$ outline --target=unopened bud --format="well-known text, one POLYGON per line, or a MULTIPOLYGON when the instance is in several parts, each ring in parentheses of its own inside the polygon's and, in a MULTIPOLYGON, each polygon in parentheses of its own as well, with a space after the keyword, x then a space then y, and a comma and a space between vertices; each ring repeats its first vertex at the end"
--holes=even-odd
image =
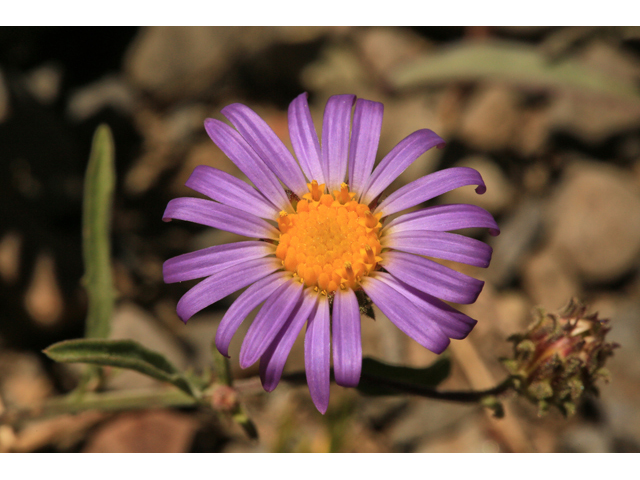
POLYGON ((211 404, 214 409, 220 411, 231 412, 235 410, 238 404, 237 392, 233 388, 226 385, 218 385, 213 390, 211 394, 211 404))

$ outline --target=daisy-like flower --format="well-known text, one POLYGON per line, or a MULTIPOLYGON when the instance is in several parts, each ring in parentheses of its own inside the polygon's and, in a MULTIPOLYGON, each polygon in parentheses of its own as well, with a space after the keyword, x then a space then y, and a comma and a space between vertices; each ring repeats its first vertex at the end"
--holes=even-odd
POLYGON ((486 243, 448 231, 480 226, 497 235, 498 228, 490 213, 476 206, 459 204, 427 207, 385 222, 386 218, 461 186, 476 185, 478 194, 486 190, 480 174, 471 168, 450 168, 419 178, 379 201, 384 190, 418 157, 433 147, 444 147, 444 141, 431 130, 421 129, 406 137, 374 167, 383 117, 383 104, 346 95, 331 96, 325 107, 320 144, 304 93, 290 103, 288 114, 290 136, 298 162, 270 127, 251 108, 235 103, 221 110, 234 128, 216 119, 206 119, 205 128, 212 140, 252 182, 253 186, 213 167, 198 166, 185 184, 213 200, 180 197, 169 202, 162 220, 178 219, 206 225, 256 239, 206 248, 170 259, 164 263, 164 279, 168 283, 207 277, 191 289, 178 302, 177 313, 184 322, 200 310, 241 289, 248 287, 225 313, 214 339, 219 352, 228 357, 230 340, 249 313, 263 304, 244 338, 239 355, 240 367, 247 368, 260 359, 260 375, 264 389, 270 392, 277 386, 290 350, 305 324, 305 369, 312 401, 323 414, 329 402, 331 350, 336 384, 351 388, 359 383, 362 362, 360 308, 356 292, 362 291, 399 329, 435 354, 444 351, 452 338, 463 339, 477 322, 442 302, 474 303, 484 283, 424 257, 433 257, 487 268, 493 250, 486 243))

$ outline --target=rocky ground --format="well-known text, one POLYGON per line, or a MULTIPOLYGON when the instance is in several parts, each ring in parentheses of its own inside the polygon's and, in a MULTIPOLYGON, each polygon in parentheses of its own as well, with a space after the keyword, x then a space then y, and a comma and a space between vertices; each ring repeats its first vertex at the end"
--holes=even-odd
MULTIPOLYGON (((442 203, 476 203, 493 213, 503 232, 496 239, 470 232, 494 246, 494 257, 488 270, 467 267, 463 270, 487 282, 477 303, 460 308, 480 322, 466 340, 451 342, 453 370, 443 389, 490 388, 507 375, 497 358, 511 353, 506 337, 525 328, 536 305, 555 311, 577 296, 612 323, 610 339, 621 345, 608 365, 613 381, 601 385, 601 396, 588 398, 570 420, 553 411, 542 418, 526 399, 508 399, 505 419, 496 420, 485 409, 406 396, 373 398, 334 385, 327 415, 317 413, 305 388, 281 384, 273 393, 248 396, 243 400, 260 433, 260 441, 251 440, 231 421, 187 409, 156 409, 119 413, 87 412, 19 426, 0 425, 0 447, 3 451, 442 452, 635 452, 640 450, 640 185, 640 32, 631 29, 527 28, 250 28, 236 28, 0 29, 0 409, 25 408, 75 388, 79 370, 53 364, 40 351, 56 341, 82 336, 87 300, 81 285, 81 197, 91 137, 98 124, 106 121, 114 131, 118 179, 113 222, 113 260, 118 299, 112 338, 131 338, 162 352, 180 367, 209 368, 209 348, 218 323, 234 296, 195 316, 185 327, 175 314, 175 304, 190 284, 164 285, 161 264, 170 256, 237 239, 234 235, 181 222, 162 223, 161 215, 169 199, 193 194, 183 184, 195 166, 205 164, 243 176, 209 139, 201 126, 205 117, 221 118, 220 109, 236 101, 252 106, 287 143, 286 105, 302 91, 308 91, 312 113, 318 126, 327 97, 346 92, 385 103, 385 112, 380 149, 382 155, 412 131, 428 127, 448 141, 446 149, 429 151, 400 177, 397 186, 441 168, 464 164, 480 171, 489 189, 483 197, 463 188, 437 199, 442 203)), ((426 366, 437 357, 407 338, 377 311, 377 320, 363 319, 364 354, 399 365, 426 366)), ((132 372, 110 376, 109 390, 157 387, 155 382, 132 372)), ((258 370, 239 370, 236 360, 242 335, 238 335, 231 348, 233 372, 239 380, 254 377, 258 370)), ((303 367, 302 344, 298 340, 286 368, 297 372, 303 367)))

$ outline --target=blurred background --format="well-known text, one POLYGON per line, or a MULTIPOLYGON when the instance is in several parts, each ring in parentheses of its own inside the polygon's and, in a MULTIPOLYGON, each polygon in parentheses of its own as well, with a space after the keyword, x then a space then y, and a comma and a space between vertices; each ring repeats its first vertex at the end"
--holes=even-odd
MULTIPOLYGON (((284 27, 2 28, 0 35, 0 408, 26 408, 54 395, 72 390, 81 370, 49 361, 40 351, 56 341, 83 336, 87 299, 81 284, 81 206, 83 182, 93 131, 103 121, 114 130, 117 178, 113 225, 113 265, 118 298, 111 337, 132 339, 161 352, 182 368, 208 369, 210 346, 218 322, 237 294, 217 303, 183 325, 174 312, 177 301, 193 282, 165 286, 162 277, 162 261, 178 254, 239 239, 234 235, 182 222, 162 223, 161 216, 169 199, 196 194, 183 186, 194 167, 203 163, 242 177, 239 171, 206 136, 202 122, 230 103, 241 102, 256 110, 289 146, 286 108, 294 97, 306 90, 318 130, 327 97, 345 92, 385 103, 385 111, 378 160, 405 136, 421 128, 432 129, 447 141, 446 149, 428 152, 411 166, 391 188, 447 166, 470 166, 481 172, 489 190, 481 197, 465 187, 437 199, 438 203, 476 203, 493 213, 503 232, 498 238, 470 232, 494 246, 493 262, 487 270, 455 265, 458 269, 487 281, 477 303, 460 308, 479 322, 467 340, 451 342, 452 373, 443 389, 491 388, 507 375, 497 358, 512 353, 506 337, 527 327, 535 305, 555 312, 575 295, 612 322, 609 339, 622 345, 608 364, 613 382, 601 385, 601 396, 587 398, 573 418, 565 419, 555 411, 538 418, 536 407, 518 398, 507 400, 506 418, 497 421, 482 408, 406 396, 374 398, 332 385, 330 408, 324 417, 315 410, 306 388, 282 384, 272 393, 247 396, 243 400, 260 433, 260 441, 251 441, 231 422, 184 408, 115 413, 85 412, 14 429, 0 425, 0 446, 4 451, 443 452, 640 452, 640 30, 623 28, 470 27, 414 28, 284 27)), ((376 321, 363 317, 363 353, 384 361, 418 367, 429 365, 436 357, 405 336, 377 311, 376 321)), ((108 389, 153 388, 154 381, 130 371, 111 376, 108 389)), ((236 362, 243 331, 233 341, 231 365, 237 378, 255 377, 258 369, 240 370, 236 362)), ((299 338, 286 366, 289 373, 303 370, 302 344, 299 338)))

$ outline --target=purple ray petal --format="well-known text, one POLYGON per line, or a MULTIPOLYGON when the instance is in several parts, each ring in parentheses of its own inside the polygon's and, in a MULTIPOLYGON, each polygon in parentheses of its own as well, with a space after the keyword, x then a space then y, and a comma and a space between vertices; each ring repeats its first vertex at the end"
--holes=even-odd
POLYGON ((228 351, 230 343, 237 330, 250 312, 274 293, 278 288, 291 279, 290 272, 280 271, 262 279, 251 285, 240 295, 227 311, 221 321, 216 332, 215 341, 216 346, 220 353, 228 357, 229 355, 228 351))
POLYGON ((324 111, 322 135, 322 165, 328 191, 340 190, 340 186, 345 178, 348 161, 351 112, 356 95, 336 95, 329 98, 324 111))
POLYGON ((180 318, 186 323, 188 319, 196 313, 230 294, 255 282, 281 268, 282 261, 271 257, 266 257, 247 261, 233 266, 208 277, 186 292, 179 301, 177 307, 177 312, 180 318))
POLYGON ((239 358, 240 368, 247 368, 253 364, 261 357, 272 342, 300 300, 303 288, 301 283, 292 280, 283 285, 268 298, 256 317, 248 331, 242 344, 239 358))
POLYGON ((428 321, 434 322, 442 332, 450 338, 459 339, 466 338, 478 321, 471 318, 432 296, 418 290, 388 274, 383 272, 375 273, 376 279, 381 281, 400 293, 408 299, 427 315, 428 321))
POLYGON ((338 385, 349 387, 354 387, 358 385, 360 379, 362 363, 361 329, 359 305, 355 293, 350 289, 342 290, 338 289, 335 294, 333 306, 332 324, 333 334, 333 359, 335 380, 338 385))
POLYGON ((491 259, 492 248, 483 242, 462 235, 444 232, 411 230, 387 235, 382 238, 383 247, 420 255, 449 260, 484 268, 488 267, 491 259))
POLYGON ((499 228, 495 221, 490 213, 478 206, 462 204, 452 204, 428 207, 402 215, 391 221, 382 231, 384 235, 396 234, 401 232, 419 230, 448 231, 466 228, 488 228, 490 233, 495 236, 499 234, 499 228))
POLYGON ((222 109, 221 111, 266 164, 278 177, 283 183, 300 197, 308 191, 303 173, 293 156, 275 133, 260 116, 247 106, 240 104, 232 104, 222 109))
POLYGON ((271 224, 256 216, 238 209, 204 199, 184 197, 173 199, 169 202, 163 216, 163 221, 174 219, 184 220, 216 228, 248 237, 278 239, 280 234, 271 224))
POLYGON ((402 331, 421 345, 435 353, 442 353, 450 343, 449 338, 444 334, 436 323, 407 298, 383 281, 382 275, 376 274, 365 278, 362 283, 363 289, 379 309, 402 331))
POLYGON ((322 170, 320 145, 310 112, 307 100, 307 93, 305 92, 294 99, 289 106, 288 113, 288 120, 290 136, 293 148, 302 169, 304 173, 310 182, 315 179, 319 184, 325 183, 324 174, 322 170))
POLYGON ((185 185, 190 188, 218 202, 247 212, 262 218, 274 219, 278 217, 279 210, 260 193, 243 181, 225 172, 206 165, 201 165, 195 168, 185 185))
POLYGON ((447 301, 456 303, 469 304, 474 302, 482 289, 484 282, 468 276, 428 259, 411 254, 394 251, 389 251, 382 254, 382 266, 395 277, 424 292, 447 301))
POLYGON ((280 381, 285 364, 292 347, 317 302, 318 294, 311 289, 306 289, 300 302, 291 314, 274 339, 260 359, 260 375, 263 387, 268 392, 274 390, 280 381))
POLYGON ((376 168, 364 188, 364 192, 361 198, 361 203, 370 204, 389 185, 412 163, 421 155, 430 149, 436 146, 442 148, 446 142, 429 129, 423 129, 413 133, 404 139, 387 154, 376 168))
POLYGON ((374 165, 379 142, 383 116, 383 103, 361 99, 357 99, 354 112, 349 157, 349 186, 351 191, 356 192, 355 200, 359 199, 370 176, 374 165))
POLYGON ((328 407, 330 392, 330 314, 328 297, 320 295, 315 309, 311 314, 308 322, 304 345, 305 355, 305 368, 308 386, 312 400, 319 411, 324 414, 328 407))
POLYGON ((402 187, 384 199, 376 209, 375 212, 383 212, 383 217, 417 205, 423 202, 436 197, 444 193, 463 186, 474 185, 478 185, 475 192, 482 194, 487 190, 480 175, 475 169, 467 167, 453 167, 429 174, 414 181, 402 187))
POLYGON ((279 209, 289 212, 293 211, 285 191, 276 176, 237 131, 228 125, 218 120, 209 118, 205 122, 205 129, 212 140, 233 162, 249 179, 267 199, 279 209))
POLYGON ((275 253, 274 245, 259 241, 245 241, 210 247, 174 257, 164 262, 163 269, 163 275, 165 283, 172 283, 202 278, 216 273, 237 264, 250 260, 267 256, 275 253))

